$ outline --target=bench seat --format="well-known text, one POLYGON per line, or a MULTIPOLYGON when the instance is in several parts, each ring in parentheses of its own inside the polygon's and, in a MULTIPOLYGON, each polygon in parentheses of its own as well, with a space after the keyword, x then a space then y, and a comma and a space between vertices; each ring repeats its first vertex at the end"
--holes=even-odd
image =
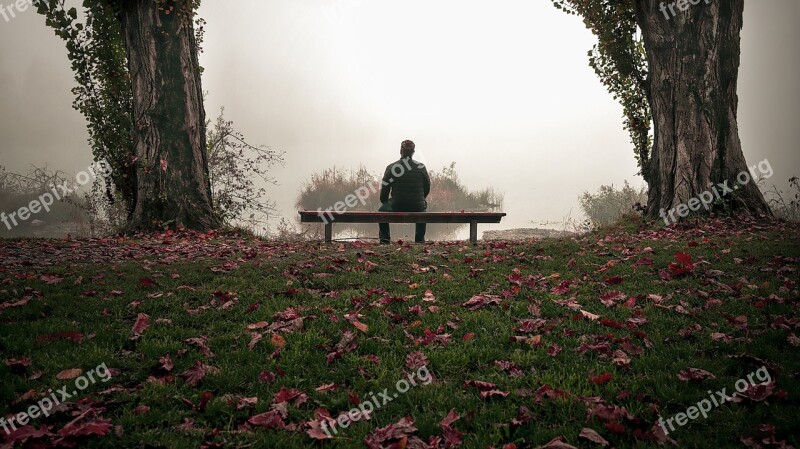
POLYGON ((352 211, 342 212, 328 211, 312 211, 304 210, 299 212, 302 223, 325 223, 325 241, 329 243, 332 241, 332 226, 334 222, 347 223, 422 223, 455 224, 470 223, 470 240, 473 244, 477 244, 477 223, 499 223, 506 213, 490 212, 380 212, 352 211))

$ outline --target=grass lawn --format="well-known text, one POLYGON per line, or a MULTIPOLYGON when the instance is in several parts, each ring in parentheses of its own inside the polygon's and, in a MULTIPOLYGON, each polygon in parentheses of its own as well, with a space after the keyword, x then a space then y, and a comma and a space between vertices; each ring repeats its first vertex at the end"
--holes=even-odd
POLYGON ((719 221, 678 229, 614 230, 574 239, 516 242, 409 244, 280 244, 234 235, 170 233, 145 237, 86 240, 0 240, 0 415, 4 417, 0 438, 8 447, 275 448, 395 447, 418 448, 650 447, 669 446, 708 448, 798 446, 800 375, 798 301, 800 234, 796 225, 719 221))

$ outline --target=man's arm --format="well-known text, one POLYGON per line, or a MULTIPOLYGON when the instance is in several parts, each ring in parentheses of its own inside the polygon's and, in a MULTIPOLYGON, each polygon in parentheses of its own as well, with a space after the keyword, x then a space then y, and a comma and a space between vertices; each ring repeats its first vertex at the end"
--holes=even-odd
POLYGON ((381 187, 380 196, 380 201, 383 205, 389 201, 389 197, 391 190, 391 185, 390 181, 392 180, 391 173, 388 166, 383 176, 381 187))
POLYGON ((429 175, 425 166, 422 167, 423 181, 424 195, 426 199, 430 192, 431 188, 431 183, 429 175))

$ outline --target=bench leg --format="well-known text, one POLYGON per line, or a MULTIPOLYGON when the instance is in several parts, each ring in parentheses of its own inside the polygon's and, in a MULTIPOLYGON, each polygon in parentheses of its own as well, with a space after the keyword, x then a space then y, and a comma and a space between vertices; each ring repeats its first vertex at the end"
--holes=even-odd
POLYGON ((325 242, 328 243, 332 243, 332 229, 333 223, 326 223, 325 226, 325 242))
POLYGON ((472 244, 477 244, 477 222, 470 222, 470 240, 472 244))

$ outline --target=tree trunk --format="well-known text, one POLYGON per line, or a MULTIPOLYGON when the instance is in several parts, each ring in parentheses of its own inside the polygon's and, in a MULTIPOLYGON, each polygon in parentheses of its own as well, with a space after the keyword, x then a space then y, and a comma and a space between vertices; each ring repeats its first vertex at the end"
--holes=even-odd
POLYGON ((654 143, 646 177, 650 186, 647 213, 652 218, 668 216, 670 210, 675 210, 673 221, 681 219, 676 209, 681 205, 698 205, 692 198, 707 199, 709 194, 714 194, 715 206, 753 215, 770 215, 769 208, 755 182, 741 183, 740 173, 750 173, 742 151, 737 122, 737 84, 740 61, 740 39, 744 0, 716 0, 709 2, 702 0, 697 4, 686 3, 687 10, 683 11, 673 1, 635 0, 636 17, 644 39, 650 73, 650 102, 654 123, 654 143), (717 184, 727 182, 730 193, 717 184), (668 7, 672 3, 675 16, 668 7))
POLYGON ((161 6, 154 0, 120 0, 118 4, 132 85, 134 122, 136 131, 134 139, 138 182, 136 204, 129 225, 131 230, 151 229, 165 224, 199 230, 206 230, 220 226, 220 221, 213 211, 207 161, 205 118, 200 73, 191 7, 186 0, 169 0, 161 6))

